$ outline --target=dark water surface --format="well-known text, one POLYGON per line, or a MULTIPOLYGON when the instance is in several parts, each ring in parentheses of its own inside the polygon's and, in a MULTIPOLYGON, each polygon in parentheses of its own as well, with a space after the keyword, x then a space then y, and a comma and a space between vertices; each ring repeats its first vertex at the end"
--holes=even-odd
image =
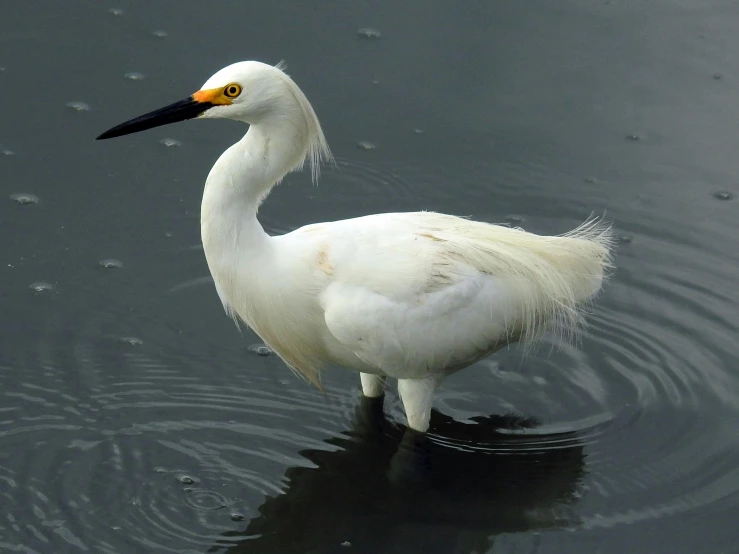
POLYGON ((0 176, 0 253, 0 551, 31 553, 99 552, 258 553, 739 553, 739 360, 738 345, 739 195, 739 5, 735 0, 693 1, 342 2, 70 1, 5 2, 0 20, 0 176), (306 173, 291 175, 259 212, 266 229, 277 234, 311 222, 382 211, 439 210, 492 222, 511 222, 538 233, 563 233, 594 212, 611 216, 621 237, 615 274, 580 345, 550 352, 547 344, 523 361, 514 347, 450 378, 440 391, 427 443, 406 436, 399 400, 391 390, 384 409, 360 401, 357 375, 337 370, 325 376, 327 395, 305 387, 276 359, 249 350, 260 341, 249 330, 240 335, 220 307, 200 247, 198 213, 202 184, 214 160, 246 130, 231 122, 189 122, 103 143, 92 139, 114 124, 193 93, 215 70, 239 60, 288 61, 288 71, 311 99, 340 165, 313 188, 306 173), (379 38, 357 34, 364 26, 381 31, 379 38))

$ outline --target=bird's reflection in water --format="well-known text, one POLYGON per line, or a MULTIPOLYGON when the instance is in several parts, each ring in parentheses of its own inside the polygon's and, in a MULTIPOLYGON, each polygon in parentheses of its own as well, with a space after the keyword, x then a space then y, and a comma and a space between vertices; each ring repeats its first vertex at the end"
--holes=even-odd
POLYGON ((209 552, 280 554, 357 553, 367 554, 418 553, 468 554, 489 552, 498 534, 574 525, 577 521, 572 512, 584 472, 583 446, 574 433, 536 434, 536 422, 512 416, 474 418, 475 424, 460 423, 434 410, 427 438, 385 420, 380 402, 363 398, 358 408, 356 427, 351 432, 325 441, 342 449, 337 451, 309 450, 300 453, 318 467, 291 467, 286 473, 289 488, 281 495, 267 499, 243 532, 224 533, 209 552))

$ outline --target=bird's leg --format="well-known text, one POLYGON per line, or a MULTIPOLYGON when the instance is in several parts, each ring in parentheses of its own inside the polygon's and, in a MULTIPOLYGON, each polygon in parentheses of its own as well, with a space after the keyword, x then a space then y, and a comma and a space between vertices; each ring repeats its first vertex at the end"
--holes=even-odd
POLYGON ((410 485, 424 485, 430 477, 431 463, 429 447, 426 434, 407 428, 390 462, 387 473, 388 478, 395 486, 410 485))
POLYGON ((355 422, 353 426, 352 433, 359 437, 368 438, 374 437, 383 432, 383 428, 386 422, 384 417, 383 402, 383 397, 369 397, 362 395, 355 409, 355 422))
POLYGON ((426 432, 429 426, 430 416, 434 392, 440 380, 437 376, 431 376, 421 379, 398 379, 398 391, 404 407, 408 421, 408 426, 412 429, 421 432, 426 432))
POLYGON ((366 373, 360 373, 362 388, 364 396, 371 398, 377 398, 384 395, 385 377, 366 373))

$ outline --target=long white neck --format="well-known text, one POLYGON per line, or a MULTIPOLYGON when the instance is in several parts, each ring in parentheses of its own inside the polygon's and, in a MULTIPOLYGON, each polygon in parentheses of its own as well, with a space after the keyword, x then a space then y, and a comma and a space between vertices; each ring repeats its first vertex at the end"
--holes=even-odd
POLYGON ((256 217, 258 207, 270 191, 286 174, 301 164, 306 155, 308 146, 303 122, 291 118, 275 117, 265 119, 256 124, 252 124, 243 138, 224 152, 214 165, 206 181, 201 208, 201 231, 204 248, 210 264, 214 256, 222 255, 229 256, 245 250, 254 250, 264 248, 268 238, 256 217))

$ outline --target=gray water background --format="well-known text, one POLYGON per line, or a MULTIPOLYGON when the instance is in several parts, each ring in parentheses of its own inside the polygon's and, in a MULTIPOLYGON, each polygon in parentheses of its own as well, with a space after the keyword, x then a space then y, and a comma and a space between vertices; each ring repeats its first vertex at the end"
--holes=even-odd
POLYGON ((0 24, 0 254, 0 550, 11 552, 505 553, 727 553, 739 551, 739 433, 737 191, 739 127, 739 6, 733 1, 698 1, 348 2, 42 1, 3 3, 0 24), (314 188, 307 173, 293 174, 270 196, 259 215, 269 233, 283 233, 304 224, 384 211, 435 210, 552 234, 568 231, 595 211, 613 219, 620 240, 613 279, 596 306, 581 344, 550 352, 547 344, 524 360, 512 348, 450 378, 438 395, 430 436, 422 457, 403 442, 404 419, 396 392, 389 392, 383 415, 361 403, 357 375, 338 370, 325 375, 326 395, 302 385, 276 357, 258 355, 259 337, 237 330, 221 309, 200 248, 198 212, 203 180, 218 155, 245 131, 235 122, 189 122, 103 143, 92 139, 111 125, 189 95, 219 68, 243 59, 288 63, 288 71, 312 102, 339 163, 314 188))

